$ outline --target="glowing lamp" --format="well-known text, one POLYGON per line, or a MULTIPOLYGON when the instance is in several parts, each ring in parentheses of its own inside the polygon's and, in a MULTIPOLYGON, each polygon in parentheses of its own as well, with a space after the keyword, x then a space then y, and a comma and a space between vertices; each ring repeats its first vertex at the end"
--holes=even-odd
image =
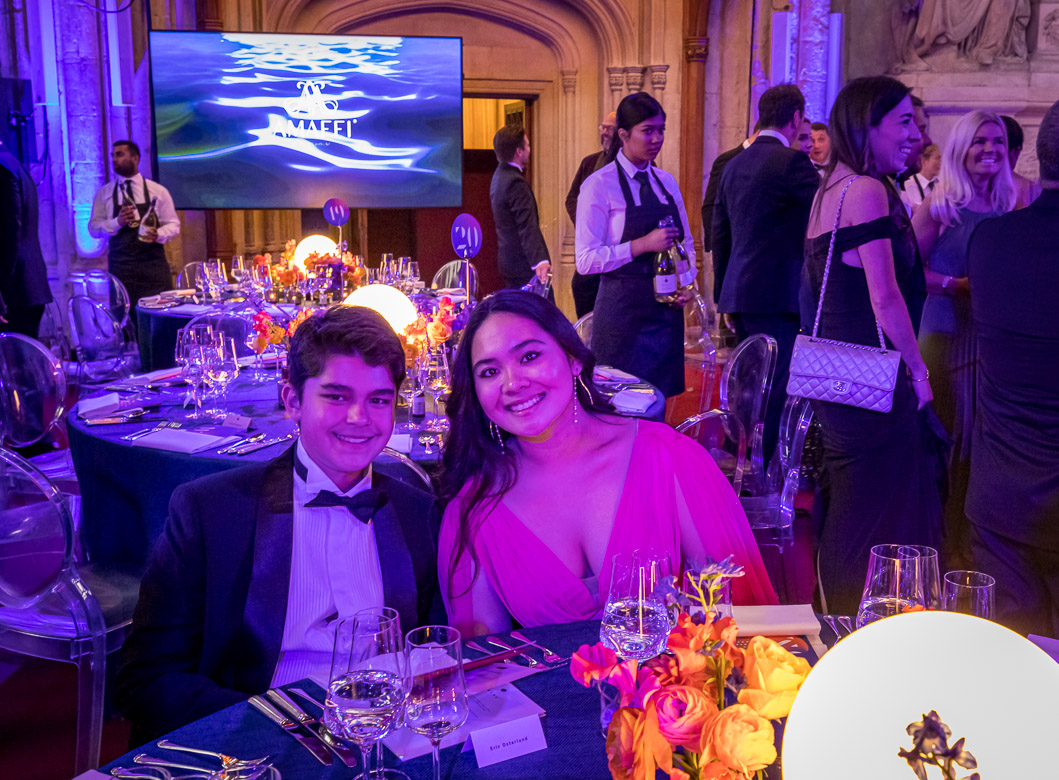
POLYGON ((398 335, 402 334, 406 327, 417 321, 418 313, 414 305, 407 296, 395 288, 380 284, 374 284, 358 288, 345 298, 345 304, 370 308, 382 315, 398 335))
MULTIPOLYGON (((951 730, 950 747, 963 736, 965 749, 975 756, 982 778, 1055 777, 1057 773, 1054 750, 1056 702, 1059 698, 1059 664, 1025 638, 993 622, 961 614, 931 611, 905 614, 873 622, 841 641, 816 664, 798 692, 784 731, 782 757, 784 780, 914 780, 915 774, 897 750, 914 745, 905 728, 934 709, 951 730)), ((960 778, 972 772, 955 767, 960 778)), ((929 777, 941 776, 938 769, 931 768, 929 777)))
POLYGON ((297 266, 303 271, 305 271, 305 261, 308 256, 314 253, 322 256, 327 255, 332 255, 335 251, 337 246, 336 243, 326 236, 318 235, 310 235, 297 244, 292 263, 297 266))

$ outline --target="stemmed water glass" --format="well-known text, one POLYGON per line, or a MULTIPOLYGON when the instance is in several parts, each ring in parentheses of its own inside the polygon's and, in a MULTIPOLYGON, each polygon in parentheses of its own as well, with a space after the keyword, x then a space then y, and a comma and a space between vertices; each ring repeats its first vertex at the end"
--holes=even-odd
POLYGON ((658 573, 653 553, 637 550, 630 554, 618 554, 613 557, 611 579, 600 634, 603 644, 625 659, 635 659, 642 662, 658 656, 665 648, 671 626, 667 610, 661 597, 652 593, 651 578, 658 573))
POLYGON ((220 406, 227 403, 228 386, 241 373, 233 338, 219 334, 219 339, 211 346, 212 354, 207 368, 209 381, 217 389, 214 399, 214 406, 210 413, 221 420, 227 415, 227 411, 220 406))
POLYGON ((227 277, 223 264, 219 258, 210 258, 201 269, 204 271, 210 299, 214 301, 218 300, 222 291, 227 283, 227 277))
POLYGON ((433 405, 433 417, 422 429, 434 433, 443 433, 449 430, 450 425, 448 420, 440 416, 439 405, 439 399, 448 392, 450 383, 450 374, 444 349, 440 349, 427 355, 420 367, 420 377, 422 385, 427 395, 431 397, 433 405))
POLYGON ((940 610, 942 606, 942 592, 938 559, 938 553, 935 548, 923 545, 902 545, 905 547, 915 551, 919 554, 919 574, 924 606, 929 610, 940 610))
POLYGON ((399 617, 390 608, 372 608, 357 612, 353 617, 340 621, 336 627, 329 684, 324 707, 324 721, 329 730, 339 738, 360 748, 364 763, 364 770, 360 780, 386 777, 384 773, 373 771, 371 764, 375 745, 390 732, 399 727, 410 682, 408 658, 403 649, 399 617))
POLYGON ((967 570, 957 570, 946 573, 943 585, 943 607, 945 611, 957 612, 987 619, 992 619, 995 607, 995 579, 988 574, 967 570))
POLYGON ((177 364, 181 369, 181 376, 188 386, 194 408, 188 419, 197 420, 202 418, 202 400, 198 390, 205 377, 206 357, 202 349, 209 347, 213 339, 212 327, 208 324, 204 323, 183 328, 178 331, 175 358, 177 364))
POLYGON ((902 613, 917 605, 924 606, 922 566, 920 553, 914 546, 890 544, 884 544, 871 547, 868 571, 856 622, 857 630, 877 620, 902 613))
POLYGON ((428 738, 432 747, 434 780, 440 780, 440 742, 445 736, 459 728, 466 720, 469 713, 465 679, 463 669, 460 631, 448 626, 425 626, 410 631, 406 637, 405 646, 412 681, 405 707, 405 725, 412 731, 428 738))
POLYGON ((406 422, 398 426, 398 430, 409 432, 419 431, 419 427, 413 420, 412 412, 414 399, 423 394, 423 388, 420 376, 419 360, 413 369, 409 371, 399 389, 400 396, 407 402, 408 416, 406 422))
POLYGON ((230 268, 231 275, 241 290, 245 289, 251 278, 251 272, 248 264, 245 259, 244 255, 238 254, 232 256, 230 268))

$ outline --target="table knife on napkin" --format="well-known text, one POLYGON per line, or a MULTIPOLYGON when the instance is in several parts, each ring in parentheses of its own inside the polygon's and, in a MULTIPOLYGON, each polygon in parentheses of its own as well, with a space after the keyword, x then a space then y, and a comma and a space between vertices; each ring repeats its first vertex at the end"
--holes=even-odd
POLYGON ((322 764, 330 766, 332 762, 332 756, 324 742, 314 733, 303 733, 299 724, 283 715, 268 702, 260 696, 254 696, 249 699, 249 703, 293 737, 304 747, 312 753, 322 764))
POLYGON ((282 689, 271 689, 265 693, 271 701, 281 710, 294 718, 302 725, 317 735, 339 758, 348 767, 354 767, 358 764, 356 752, 335 740, 331 733, 320 720, 310 715, 304 710, 282 689))

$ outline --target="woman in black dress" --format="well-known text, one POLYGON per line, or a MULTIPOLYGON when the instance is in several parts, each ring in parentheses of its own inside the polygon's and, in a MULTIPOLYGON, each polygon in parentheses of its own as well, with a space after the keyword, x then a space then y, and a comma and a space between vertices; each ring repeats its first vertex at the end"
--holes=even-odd
POLYGON ((940 537, 941 509, 935 464, 938 443, 928 423, 932 394, 928 373, 915 340, 926 292, 924 274, 909 219, 889 177, 901 170, 911 146, 919 140, 908 87, 889 77, 872 77, 851 80, 837 97, 830 116, 831 154, 809 221, 802 305, 803 329, 812 328, 839 201, 845 192, 818 333, 822 338, 867 345, 878 344, 877 321, 890 347, 902 355, 891 412, 883 413, 835 403, 813 401, 813 409, 822 426, 827 489, 819 553, 819 573, 827 610, 840 614, 856 614, 872 545, 886 543, 937 545, 940 537))

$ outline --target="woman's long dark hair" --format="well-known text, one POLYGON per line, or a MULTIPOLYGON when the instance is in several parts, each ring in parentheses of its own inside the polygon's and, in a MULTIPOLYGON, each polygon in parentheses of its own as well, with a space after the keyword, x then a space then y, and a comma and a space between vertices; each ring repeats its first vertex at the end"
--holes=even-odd
MULTIPOLYGON (((495 505, 515 483, 518 476, 516 460, 511 446, 502 445, 490 434, 490 423, 476 394, 472 364, 472 350, 477 332, 490 316, 500 313, 510 313, 534 322, 555 339, 566 354, 582 364, 580 378, 575 384, 577 400, 585 410, 602 409, 603 404, 592 383, 595 357, 581 340, 571 323, 553 303, 535 294, 519 290, 502 290, 489 296, 476 307, 467 324, 451 366, 451 396, 445 408, 451 421, 451 431, 445 444, 439 494, 444 503, 449 503, 466 490, 459 512, 459 529, 450 571, 438 575, 451 577, 457 562, 466 551, 472 556, 476 579, 478 571, 478 560, 473 543, 478 525, 473 519, 478 510, 488 504, 495 505)), ((511 435, 497 428, 503 441, 511 435)))
POLYGON ((859 77, 848 82, 838 94, 831 110, 829 129, 831 144, 830 160, 824 172, 813 208, 817 209, 825 191, 838 183, 832 181, 832 175, 838 163, 844 164, 857 173, 881 180, 886 186, 892 214, 905 213, 895 189, 886 176, 878 172, 869 144, 869 129, 878 126, 886 115, 911 93, 911 88, 890 76, 859 77))
POLYGON ((630 131, 633 127, 646 120, 660 115, 665 118, 665 113, 660 103, 646 92, 639 92, 628 95, 620 102, 616 112, 616 128, 607 152, 606 163, 613 161, 622 145, 618 130, 630 131))

